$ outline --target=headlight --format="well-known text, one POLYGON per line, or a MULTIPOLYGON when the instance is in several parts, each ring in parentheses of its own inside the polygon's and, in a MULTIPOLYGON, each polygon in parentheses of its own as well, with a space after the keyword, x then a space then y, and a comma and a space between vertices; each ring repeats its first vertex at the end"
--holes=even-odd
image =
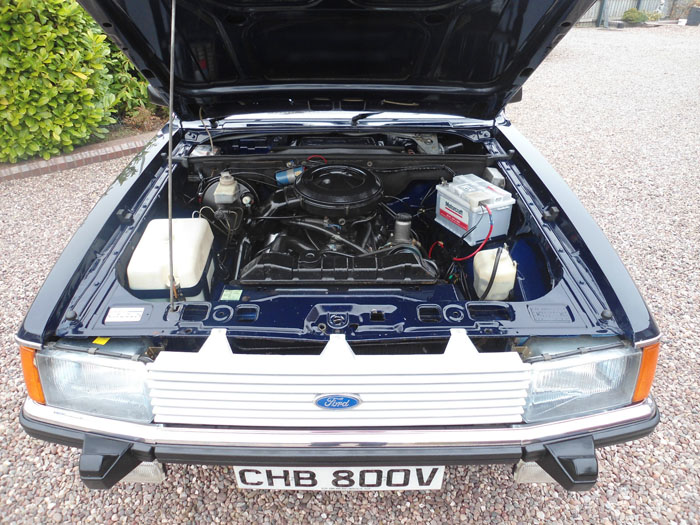
POLYGON ((543 421, 566 417, 574 417, 628 405, 632 402, 640 367, 641 351, 630 347, 598 351, 572 357, 556 359, 549 361, 533 363, 530 390, 524 416, 526 422, 543 421))
POLYGON ((35 359, 46 402, 49 406, 68 409, 90 414, 139 422, 150 422, 153 417, 146 385, 146 368, 144 363, 127 359, 93 355, 86 353, 45 349, 35 355, 35 359))

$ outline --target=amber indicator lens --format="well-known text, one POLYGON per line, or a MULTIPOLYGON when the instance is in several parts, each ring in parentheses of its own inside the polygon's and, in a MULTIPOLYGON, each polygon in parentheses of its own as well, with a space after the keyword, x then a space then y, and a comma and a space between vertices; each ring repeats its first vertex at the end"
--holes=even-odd
POLYGON ((657 343, 643 348, 642 358, 637 382, 632 401, 638 402, 648 398, 654 377, 659 355, 660 343, 657 343))
POLYGON ((30 398, 38 403, 45 404, 45 399, 41 385, 38 370, 34 361, 36 350, 28 347, 20 346, 20 351, 21 363, 25 382, 28 394, 30 398))

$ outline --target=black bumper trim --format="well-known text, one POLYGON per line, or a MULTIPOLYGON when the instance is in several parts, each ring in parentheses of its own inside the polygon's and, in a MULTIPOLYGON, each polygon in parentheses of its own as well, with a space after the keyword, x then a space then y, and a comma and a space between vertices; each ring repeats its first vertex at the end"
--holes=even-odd
POLYGON ((598 465, 592 436, 584 436, 576 439, 568 439, 553 443, 546 443, 544 446, 546 453, 538 462, 539 466, 568 491, 583 491, 591 489, 597 481, 598 475, 598 465))
POLYGON ((517 446, 449 447, 380 447, 344 448, 316 448, 300 447, 282 448, 216 447, 188 446, 185 456, 181 446, 160 445, 155 447, 155 455, 162 462, 171 463, 224 464, 246 466, 282 466, 286 467, 305 466, 396 466, 408 464, 422 466, 439 464, 452 465, 504 463, 516 463, 522 456, 522 448, 517 446))
MULTIPOLYGON (((347 448, 323 447, 261 447, 149 444, 112 436, 102 436, 65 428, 31 419, 20 413, 20 424, 30 436, 47 441, 83 449, 90 442, 89 450, 84 450, 83 454, 102 455, 105 466, 121 451, 124 463, 106 468, 103 478, 94 468, 83 480, 92 488, 109 488, 142 461, 158 460, 163 463, 208 464, 219 464, 245 466, 344 466, 453 465, 502 463, 513 464, 520 460, 537 462, 568 490, 585 490, 592 487, 597 476, 594 449, 641 438, 651 433, 661 419, 657 409, 650 419, 576 435, 544 440, 522 446, 510 445, 466 446, 416 446, 394 447, 368 446, 347 448), (96 449, 92 444, 99 443, 101 438, 109 444, 109 450, 96 449)), ((93 464, 101 463, 93 458, 93 464)))
POLYGON ((84 440, 82 452, 79 462, 79 471, 82 480, 89 489, 103 489, 110 488, 138 466, 142 462, 132 452, 133 443, 87 434, 84 440))

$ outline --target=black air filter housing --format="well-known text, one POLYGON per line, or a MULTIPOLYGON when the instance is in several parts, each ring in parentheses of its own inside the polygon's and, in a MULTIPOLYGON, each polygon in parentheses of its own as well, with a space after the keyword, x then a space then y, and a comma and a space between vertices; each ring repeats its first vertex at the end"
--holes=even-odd
POLYGON ((374 173, 354 166, 336 165, 323 165, 303 172, 294 186, 294 191, 299 198, 301 207, 310 214, 332 217, 346 217, 359 216, 372 212, 383 197, 383 190, 381 181, 374 173))

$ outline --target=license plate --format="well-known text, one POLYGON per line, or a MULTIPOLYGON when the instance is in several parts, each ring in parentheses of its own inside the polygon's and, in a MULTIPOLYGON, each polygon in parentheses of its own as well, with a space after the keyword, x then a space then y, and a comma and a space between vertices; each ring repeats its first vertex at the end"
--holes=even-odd
POLYGON ((419 490, 441 490, 445 466, 397 467, 301 467, 297 468, 277 467, 262 467, 248 466, 234 468, 238 488, 249 489, 335 491, 419 490))

